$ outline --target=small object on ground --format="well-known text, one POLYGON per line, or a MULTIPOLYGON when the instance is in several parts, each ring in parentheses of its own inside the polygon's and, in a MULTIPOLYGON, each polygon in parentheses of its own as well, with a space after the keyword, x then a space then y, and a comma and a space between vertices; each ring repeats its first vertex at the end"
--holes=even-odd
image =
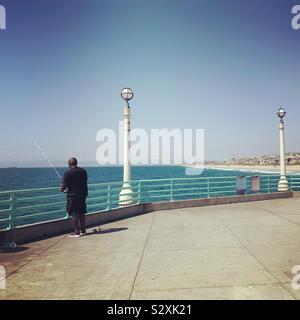
POLYGON ((75 238, 81 237, 81 235, 80 234, 72 233, 68 235, 68 237, 75 238))
POLYGON ((82 231, 80 233, 81 236, 87 235, 85 234, 87 233, 86 230, 82 231))
POLYGON ((5 249, 13 249, 17 248, 17 244, 13 241, 11 241, 3 243, 2 247, 1 245, 0 248, 5 249))

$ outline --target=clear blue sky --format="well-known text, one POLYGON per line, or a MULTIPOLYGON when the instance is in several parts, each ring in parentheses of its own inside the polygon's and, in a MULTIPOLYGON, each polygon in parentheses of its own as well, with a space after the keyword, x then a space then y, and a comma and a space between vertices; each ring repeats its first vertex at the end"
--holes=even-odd
POLYGON ((0 32, 0 166, 27 165, 47 165, 31 141, 36 139, 56 165, 61 165, 70 155, 75 155, 82 161, 94 160, 98 144, 95 139, 96 133, 100 128, 115 128, 122 117, 122 104, 119 91, 125 86, 133 87, 135 98, 132 103, 132 126, 140 128, 205 128, 205 159, 221 159, 237 156, 278 153, 278 120, 275 113, 281 104, 287 108, 286 127, 287 151, 300 151, 299 134, 300 105, 299 74, 300 32, 291 28, 292 6, 300 1, 276 0, 110 0, 0 0, 7 10, 7 30, 0 32))

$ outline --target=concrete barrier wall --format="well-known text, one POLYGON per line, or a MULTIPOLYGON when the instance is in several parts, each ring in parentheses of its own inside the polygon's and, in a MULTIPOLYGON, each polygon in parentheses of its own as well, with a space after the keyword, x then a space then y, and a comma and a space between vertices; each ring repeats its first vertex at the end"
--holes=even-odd
POLYGON ((297 192, 293 192, 293 197, 298 198, 300 198, 300 191, 295 191, 297 192))
POLYGON ((211 198, 202 199, 184 200, 169 202, 162 202, 145 204, 145 210, 153 211, 166 210, 170 210, 183 208, 194 207, 208 206, 215 205, 227 204, 244 202, 261 201, 266 200, 288 198, 293 197, 293 192, 275 192, 277 193, 263 194, 256 194, 236 196, 232 196, 211 198))
MULTIPOLYGON (((90 214, 86 215, 86 219, 87 227, 97 226, 108 223, 155 211, 178 209, 183 208, 207 206, 225 204, 276 199, 288 198, 293 197, 293 192, 276 192, 278 193, 262 194, 258 194, 212 198, 204 199, 182 200, 165 202, 151 203, 130 206, 116 209, 109 211, 90 214)), ((71 222, 67 219, 62 219, 41 223, 33 224, 15 228, 14 230, 4 231, 0 231, 0 244, 10 241, 14 241, 19 244, 20 243, 28 242, 67 233, 72 231, 71 222)))
MULTIPOLYGON (((17 243, 22 243, 41 239, 66 233, 73 231, 70 219, 59 219, 51 221, 39 223, 18 227, 12 230, 4 231, 0 231, 0 244, 10 241, 14 241, 17 243)), ((124 219, 144 213, 143 205, 135 205, 116 209, 110 211, 104 212, 95 213, 86 215, 86 223, 87 227, 99 226, 100 225, 119 220, 124 219)))

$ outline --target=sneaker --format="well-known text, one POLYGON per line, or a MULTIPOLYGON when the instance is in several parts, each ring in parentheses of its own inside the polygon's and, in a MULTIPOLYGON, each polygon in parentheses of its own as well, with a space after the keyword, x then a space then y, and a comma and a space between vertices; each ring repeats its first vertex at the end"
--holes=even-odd
POLYGON ((84 230, 80 232, 81 237, 82 236, 86 235, 87 231, 86 233, 86 230, 84 230))
POLYGON ((73 238, 77 238, 81 236, 80 234, 72 233, 68 235, 69 237, 73 238))

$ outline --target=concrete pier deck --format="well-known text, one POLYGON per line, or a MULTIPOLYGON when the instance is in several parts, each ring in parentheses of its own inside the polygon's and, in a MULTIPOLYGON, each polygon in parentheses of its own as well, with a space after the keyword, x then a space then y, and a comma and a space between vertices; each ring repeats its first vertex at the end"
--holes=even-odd
POLYGON ((274 200, 154 212, 101 226, 101 231, 97 228, 89 229, 86 236, 76 239, 69 238, 65 235, 27 244, 20 246, 16 252, 0 251, 0 264, 5 266, 7 274, 6 289, 0 291, 0 299, 233 299, 300 299, 300 291, 291 287, 293 265, 300 265, 300 198, 274 200))

